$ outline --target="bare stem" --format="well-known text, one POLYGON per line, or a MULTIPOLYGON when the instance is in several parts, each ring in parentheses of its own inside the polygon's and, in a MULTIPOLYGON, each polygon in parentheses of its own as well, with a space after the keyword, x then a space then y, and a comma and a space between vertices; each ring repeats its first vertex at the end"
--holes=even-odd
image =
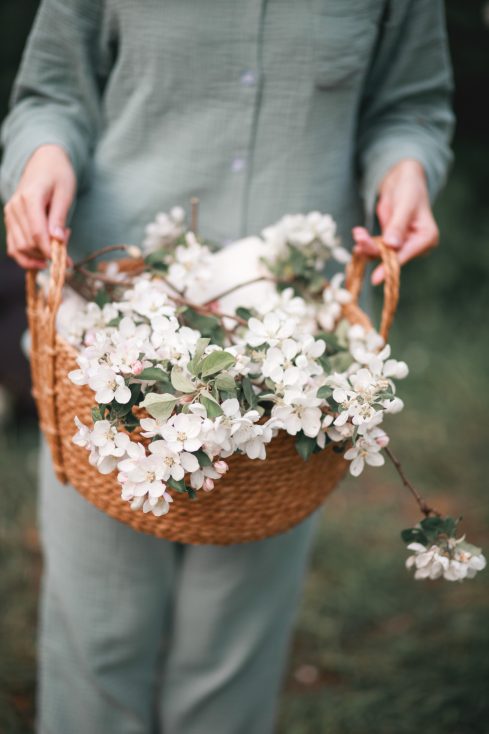
POLYGON ((79 269, 83 266, 97 258, 102 256, 111 252, 123 250, 128 251, 131 246, 123 244, 116 245, 111 245, 104 247, 89 254, 85 258, 74 264, 74 269, 79 269))
POLYGON ((101 282, 108 285, 121 286, 132 282, 132 277, 127 277, 127 274, 123 274, 126 276, 123 280, 114 278, 110 276, 108 276, 104 273, 99 271, 94 272, 88 270, 79 264, 76 266, 76 270, 86 278, 101 282))
POLYGON ((427 517, 433 515, 440 517, 441 513, 427 504, 425 500, 407 478, 400 462, 388 447, 384 447, 384 451, 394 466, 404 486, 408 489, 415 499, 419 506, 423 514, 427 517))
POLYGON ((191 206, 191 219, 190 228, 193 233, 197 236, 198 227, 199 201, 198 197, 192 197, 190 202, 191 206))
POLYGON ((253 284, 264 281, 276 283, 280 282, 271 277, 265 276, 259 276, 249 280, 231 287, 222 292, 205 303, 207 305, 212 302, 220 300, 226 296, 240 289, 253 284))

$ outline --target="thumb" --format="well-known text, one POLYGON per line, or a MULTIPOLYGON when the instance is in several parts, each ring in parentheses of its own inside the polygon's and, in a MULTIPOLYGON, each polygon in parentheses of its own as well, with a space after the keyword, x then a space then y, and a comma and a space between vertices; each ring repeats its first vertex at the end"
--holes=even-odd
POLYGON ((405 241, 408 229, 413 212, 413 208, 410 201, 406 198, 398 200, 392 207, 391 214, 383 228, 382 236, 385 244, 395 247, 400 247, 405 241))
POLYGON ((68 214, 73 198, 73 194, 70 188, 58 183, 54 190, 49 208, 48 225, 50 236, 64 242, 67 238, 67 234, 66 223, 68 214))

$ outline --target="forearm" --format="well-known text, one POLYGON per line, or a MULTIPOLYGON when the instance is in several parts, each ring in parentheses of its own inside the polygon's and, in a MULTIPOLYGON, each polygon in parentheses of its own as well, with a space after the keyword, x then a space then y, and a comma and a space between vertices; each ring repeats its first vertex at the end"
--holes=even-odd
POLYGON ((442 3, 438 0, 412 0, 408 2, 392 2, 392 16, 387 24, 382 28, 377 53, 369 73, 359 119, 358 160, 362 188, 367 212, 372 213, 381 182, 389 170, 403 159, 417 160, 422 166, 426 176, 430 199, 434 199, 445 179, 451 159, 450 143, 454 122, 451 106, 452 82, 442 3))

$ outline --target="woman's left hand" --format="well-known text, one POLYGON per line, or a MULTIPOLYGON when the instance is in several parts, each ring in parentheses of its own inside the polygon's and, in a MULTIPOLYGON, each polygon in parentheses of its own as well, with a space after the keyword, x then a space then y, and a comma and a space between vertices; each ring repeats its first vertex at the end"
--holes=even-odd
MULTIPOLYGON (((438 228, 432 214, 424 170, 417 160, 406 159, 401 161, 388 171, 379 188, 379 197, 376 211, 381 228, 384 243, 398 250, 399 261, 402 265, 412 259, 426 253, 437 245, 439 237, 438 228)), ((354 251, 360 252, 373 256, 378 256, 378 249, 367 230, 362 227, 357 227, 352 230, 355 243, 354 251)), ((372 282, 375 286, 384 280, 384 267, 380 265, 373 271, 372 282)))

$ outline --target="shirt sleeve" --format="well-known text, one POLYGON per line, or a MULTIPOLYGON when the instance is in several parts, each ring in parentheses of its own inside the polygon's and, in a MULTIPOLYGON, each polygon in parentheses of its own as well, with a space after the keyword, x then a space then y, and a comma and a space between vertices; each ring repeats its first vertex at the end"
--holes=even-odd
POLYGON ((442 0, 392 0, 386 4, 386 13, 380 30, 377 47, 367 78, 360 112, 358 146, 358 158, 361 180, 361 189, 368 217, 372 218, 380 183, 388 170, 402 159, 409 158, 418 160, 425 170, 430 196, 432 201, 444 182, 451 159, 450 143, 455 119, 451 109, 452 77, 442 0))
POLYGON ((101 92, 108 69, 108 56, 104 48, 107 34, 102 0, 42 0, 24 52, 19 71, 15 80, 10 103, 10 111, 2 126, 2 141, 4 153, 0 175, 1 196, 6 201, 13 193, 27 161, 38 147, 45 144, 57 144, 66 151, 71 160, 80 185, 100 124, 100 102, 101 92))

